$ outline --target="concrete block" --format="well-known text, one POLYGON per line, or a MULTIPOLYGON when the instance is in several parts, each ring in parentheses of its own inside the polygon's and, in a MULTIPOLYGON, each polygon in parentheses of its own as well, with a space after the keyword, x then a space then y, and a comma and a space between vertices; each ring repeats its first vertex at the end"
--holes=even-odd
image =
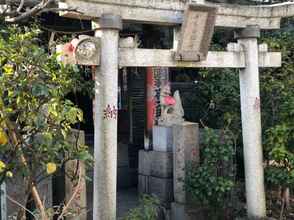
POLYGON ((151 172, 151 158, 150 153, 149 151, 141 150, 139 152, 138 169, 138 173, 140 174, 149 176, 151 172))
POLYGON ((199 127, 197 123, 193 123, 185 122, 184 124, 178 125, 173 126, 173 138, 174 136, 173 143, 173 175, 174 197, 176 202, 184 204, 186 203, 186 194, 184 188, 185 173, 186 165, 190 162, 199 162, 199 127))
POLYGON ((172 178, 173 174, 173 154, 174 153, 170 152, 151 151, 150 150, 151 164, 151 175, 155 177, 166 178, 172 178))
POLYGON ((173 201, 173 180, 170 178, 161 178, 150 176, 149 179, 149 193, 152 194, 156 195, 163 203, 169 203, 173 201))
POLYGON ((149 192, 149 176, 141 175, 139 173, 138 178, 138 193, 141 194, 148 194, 149 192))
POLYGON ((153 129, 153 150, 155 151, 168 152, 172 152, 173 140, 173 136, 172 127, 156 126, 154 126, 153 129))

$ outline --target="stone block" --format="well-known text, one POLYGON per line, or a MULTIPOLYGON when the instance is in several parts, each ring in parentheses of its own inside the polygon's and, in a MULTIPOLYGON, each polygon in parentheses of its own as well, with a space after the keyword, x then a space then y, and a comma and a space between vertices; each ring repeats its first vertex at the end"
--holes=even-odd
POLYGON ((84 163, 81 161, 75 160, 71 160, 66 163, 65 168, 66 172, 65 179, 65 199, 67 203, 72 199, 73 193, 77 190, 78 190, 78 196, 76 196, 72 202, 69 207, 70 210, 74 210, 73 215, 68 216, 66 220, 86 220, 87 218, 87 204, 86 185, 86 181, 85 177, 86 173, 86 169, 84 163), (77 189, 78 179, 74 180, 70 178, 75 176, 75 172, 81 172, 82 177, 78 186, 79 188, 77 189))
POLYGON ((185 173, 186 165, 191 162, 199 162, 199 127, 197 123, 193 123, 185 122, 184 124, 178 125, 173 126, 173 138, 174 136, 173 143, 173 175, 174 197, 176 202, 184 204, 186 203, 186 194, 184 188, 185 173))
POLYGON ((138 193, 141 194, 148 194, 149 192, 149 176, 141 175, 139 173, 138 178, 138 193))
POLYGON ((173 154, 174 153, 170 152, 151 151, 150 150, 151 164, 151 176, 163 178, 172 178, 173 174, 173 154))
POLYGON ((173 134, 172 127, 156 126, 154 126, 153 129, 153 150, 155 151, 168 152, 172 152, 173 140, 173 134))
POLYGON ((140 174, 149 176, 151 172, 151 158, 150 153, 149 151, 141 150, 139 151, 138 168, 138 173, 140 174))
POLYGON ((150 176, 149 179, 149 193, 154 195, 158 197, 161 201, 162 202, 166 204, 167 203, 169 203, 173 201, 173 180, 170 178, 161 178, 150 176))
MULTIPOLYGON (((68 203, 71 199, 72 201, 69 206, 69 210, 74 210, 71 215, 67 216, 67 220, 87 220, 87 203, 86 180, 85 178, 86 174, 86 169, 85 165, 82 161, 74 160, 70 160, 65 165, 65 172, 64 176, 65 186, 65 202, 68 203), (81 173, 81 177, 82 177, 80 181, 79 188, 77 189, 78 179, 73 178, 77 173, 81 173), (73 193, 78 190, 78 195, 72 200, 73 193)), ((72 133, 69 137, 72 144, 85 145, 85 135, 84 131, 72 129, 72 133)), ((59 186, 54 185, 58 188, 59 186)))

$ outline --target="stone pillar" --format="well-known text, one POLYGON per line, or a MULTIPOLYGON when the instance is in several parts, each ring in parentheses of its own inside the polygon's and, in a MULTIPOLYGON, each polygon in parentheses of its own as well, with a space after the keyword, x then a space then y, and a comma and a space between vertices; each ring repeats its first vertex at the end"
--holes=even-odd
POLYGON ((184 184, 186 171, 185 171, 187 163, 192 162, 199 162, 199 125, 196 123, 185 122, 180 125, 174 125, 173 128, 173 179, 174 195, 174 199, 176 203, 185 204, 187 203, 186 193, 184 189, 184 184))
POLYGON ((95 161, 94 166, 94 192, 93 215, 93 220, 116 220, 116 194, 117 162, 117 122, 118 112, 117 108, 118 96, 118 52, 119 32, 122 28, 122 21, 120 16, 109 14, 103 14, 100 19, 99 28, 95 33, 96 37, 101 37, 101 64, 96 72, 95 77, 94 126, 95 130, 94 139, 94 157, 95 161))
MULTIPOLYGON (((85 165, 82 161, 76 160, 69 160, 65 165, 65 200, 67 205, 70 201, 69 210, 73 210, 72 211, 73 216, 70 215, 65 218, 68 220, 87 220, 87 206, 86 183, 86 170, 85 165), (79 178, 74 179, 73 177, 80 174, 81 172, 81 178, 79 182, 79 178), (76 190, 77 194, 72 198, 76 190)), ((72 129, 72 133, 70 136, 70 140, 74 147, 77 143, 78 146, 85 144, 85 135, 84 131, 80 131, 78 130, 72 129)))
POLYGON ((249 218, 262 218, 266 216, 266 211, 264 181, 263 156, 261 138, 261 125, 260 102, 259 71, 258 48, 258 44, 257 39, 260 35, 260 31, 258 26, 247 26, 246 28, 236 32, 235 36, 243 49, 246 57, 246 67, 240 70, 240 88, 241 104, 242 126, 242 130, 244 149, 245 176, 246 182, 247 213, 249 218))

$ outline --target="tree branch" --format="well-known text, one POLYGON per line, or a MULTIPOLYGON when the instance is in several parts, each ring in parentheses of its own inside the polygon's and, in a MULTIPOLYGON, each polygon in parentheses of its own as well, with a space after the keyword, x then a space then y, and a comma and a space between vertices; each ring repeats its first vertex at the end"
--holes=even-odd
POLYGON ((8 23, 17 23, 22 21, 30 17, 36 16, 44 12, 54 12, 56 13, 62 11, 72 11, 77 12, 77 10, 75 9, 65 9, 57 8, 55 4, 59 1, 57 0, 0 0, 0 16, 4 16, 6 17, 5 21, 8 23), (24 8, 27 10, 23 12, 24 8))
POLYGON ((36 5, 32 8, 25 12, 20 14, 20 15, 15 17, 4 19, 9 23, 16 23, 21 21, 29 17, 35 16, 39 13, 44 9, 48 7, 50 4, 55 2, 55 0, 42 0, 41 2, 36 5))

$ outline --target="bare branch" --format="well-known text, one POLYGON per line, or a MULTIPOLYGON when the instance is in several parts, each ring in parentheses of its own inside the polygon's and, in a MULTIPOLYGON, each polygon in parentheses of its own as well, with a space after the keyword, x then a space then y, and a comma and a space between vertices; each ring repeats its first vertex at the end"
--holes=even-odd
POLYGON ((8 23, 17 23, 22 21, 30 17, 36 16, 42 13, 47 12, 53 12, 57 13, 61 11, 70 11, 78 13, 77 9, 73 8, 64 9, 62 8, 56 8, 54 3, 55 3, 59 0, 0 0, 0 7, 2 3, 6 3, 6 5, 2 5, 0 9, 0 15, 4 16, 6 17, 5 21, 8 23), (27 11, 23 12, 22 11, 24 7, 29 8, 27 11), (17 9, 12 10, 17 6, 18 5, 17 9), (31 4, 36 3, 33 5, 31 4), (2 8, 2 12, 1 11, 2 8))
POLYGON ((32 212, 29 210, 24 206, 18 202, 8 195, 6 195, 6 198, 11 202, 17 205, 29 213, 35 218, 33 219, 37 219, 33 212, 32 212))
POLYGON ((55 2, 55 0, 42 0, 41 2, 36 5, 32 8, 16 17, 8 18, 7 17, 6 22, 11 23, 16 23, 21 21, 29 17, 37 15, 40 12, 44 9, 48 7, 51 3, 55 2))
POLYGON ((83 14, 80 12, 75 8, 44 8, 46 9, 42 9, 38 14, 46 12, 63 12, 61 11, 74 12, 79 14, 83 14))
POLYGON ((21 1, 16 11, 19 13, 20 13, 24 5, 25 0, 21 0, 21 1))
MULTIPOLYGON (((0 0, 0 5, 19 5, 21 1, 22 0, 0 0)), ((25 1, 24 5, 30 7, 31 7, 41 2, 41 0, 25 0, 25 1)))

